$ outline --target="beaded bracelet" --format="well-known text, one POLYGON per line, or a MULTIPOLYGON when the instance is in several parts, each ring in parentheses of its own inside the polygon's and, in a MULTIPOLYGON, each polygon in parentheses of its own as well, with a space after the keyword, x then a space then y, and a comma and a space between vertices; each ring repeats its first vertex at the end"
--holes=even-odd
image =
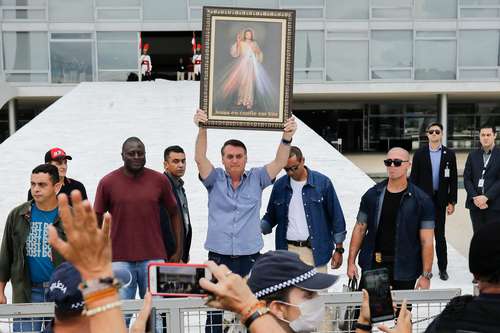
POLYGON ((90 309, 84 309, 82 313, 82 315, 84 315, 88 317, 101 313, 114 308, 120 307, 122 304, 122 302, 121 301, 118 301, 114 302, 97 307, 89 310, 90 309))

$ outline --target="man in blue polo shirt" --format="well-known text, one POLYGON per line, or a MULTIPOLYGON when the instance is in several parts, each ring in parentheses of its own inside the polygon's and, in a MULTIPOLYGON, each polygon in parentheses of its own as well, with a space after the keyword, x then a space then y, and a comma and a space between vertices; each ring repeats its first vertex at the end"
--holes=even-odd
MULTIPOLYGON (((195 150, 195 159, 199 172, 200 178, 208 192, 208 229, 205 247, 209 252, 209 259, 219 264, 224 264, 233 272, 243 276, 248 274, 263 246, 263 242, 260 226, 260 212, 262 192, 286 165, 290 150, 290 145, 297 126, 293 117, 285 122, 284 130, 275 159, 265 166, 246 170, 247 154, 245 145, 239 140, 227 140, 221 150, 223 168, 215 168, 207 157, 207 128, 199 127, 195 150)), ((207 332, 222 332, 220 315, 207 318, 207 332)), ((194 117, 195 125, 204 124, 207 120, 206 111, 198 110, 194 117)))

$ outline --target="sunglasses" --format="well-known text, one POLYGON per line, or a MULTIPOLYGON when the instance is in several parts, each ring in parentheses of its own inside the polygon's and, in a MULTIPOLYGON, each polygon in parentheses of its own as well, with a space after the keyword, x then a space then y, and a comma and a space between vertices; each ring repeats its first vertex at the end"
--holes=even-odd
POLYGON ((399 167, 401 166, 403 162, 409 162, 409 160, 393 159, 388 159, 384 160, 384 165, 387 167, 391 167, 389 166, 394 165, 395 167, 399 167))
POLYGON ((439 130, 430 130, 427 132, 431 135, 433 135, 435 133, 437 135, 438 135, 442 132, 439 130))
POLYGON ((284 167, 285 172, 291 172, 289 171, 293 172, 297 171, 299 167, 299 165, 294 165, 296 166, 288 167, 284 167))

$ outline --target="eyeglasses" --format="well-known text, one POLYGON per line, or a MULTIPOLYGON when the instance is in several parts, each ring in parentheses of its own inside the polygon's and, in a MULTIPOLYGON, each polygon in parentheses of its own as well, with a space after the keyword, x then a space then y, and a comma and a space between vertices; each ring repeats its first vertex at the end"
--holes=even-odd
POLYGON ((439 130, 430 130, 429 129, 428 134, 433 135, 435 133, 437 135, 441 134, 441 131, 439 130))
POLYGON ((285 172, 291 172, 289 171, 293 172, 297 171, 300 165, 294 165, 296 166, 288 167, 284 167, 285 172))
POLYGON ((388 159, 384 160, 384 165, 387 167, 391 167, 389 166, 394 165, 395 167, 399 167, 401 166, 403 162, 409 162, 409 160, 393 159, 388 159))

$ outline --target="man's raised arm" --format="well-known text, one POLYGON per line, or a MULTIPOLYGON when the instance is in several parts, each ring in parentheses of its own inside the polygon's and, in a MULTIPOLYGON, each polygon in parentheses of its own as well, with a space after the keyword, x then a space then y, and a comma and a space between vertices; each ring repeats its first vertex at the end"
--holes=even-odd
POLYGON ((273 161, 266 165, 266 169, 270 178, 270 179, 274 179, 279 173, 287 164, 289 156, 292 138, 297 128, 297 125, 294 117, 293 116, 287 120, 284 126, 284 130, 282 138, 277 151, 275 159, 273 161))
MULTIPOLYGON (((212 164, 208 159, 206 155, 207 151, 207 129, 200 126, 195 146, 195 161, 197 165, 201 179, 206 179, 213 169, 214 168, 212 164)), ((202 123, 206 123, 208 119, 205 111, 198 109, 194 117, 194 123, 198 126, 202 123)))

